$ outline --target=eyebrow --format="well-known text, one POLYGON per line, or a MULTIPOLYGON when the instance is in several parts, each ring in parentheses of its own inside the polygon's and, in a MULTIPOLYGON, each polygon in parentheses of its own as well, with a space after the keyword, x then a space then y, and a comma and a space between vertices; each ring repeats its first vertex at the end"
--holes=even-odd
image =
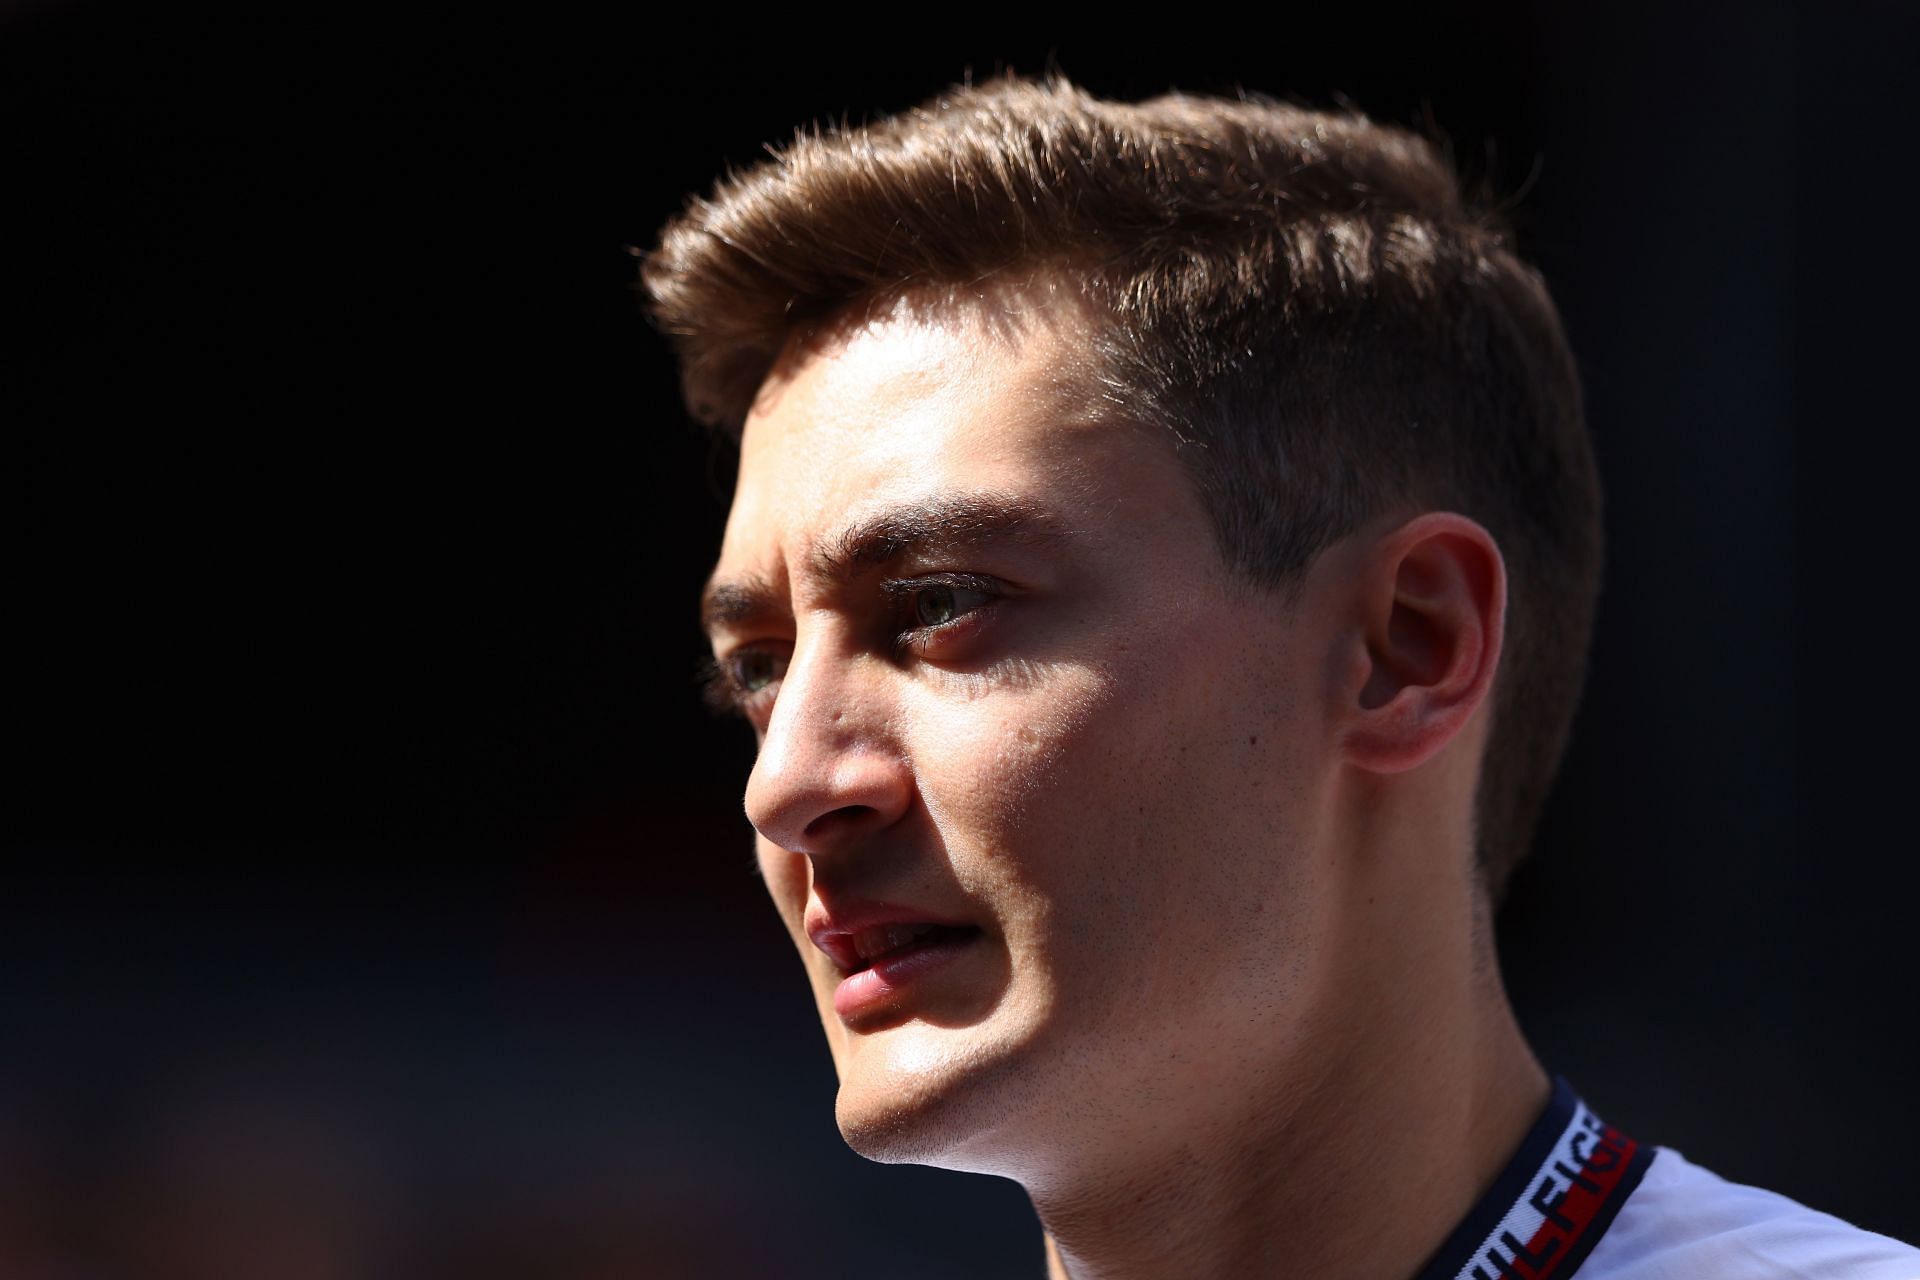
MULTIPOLYGON (((809 570, 815 577, 841 583, 911 556, 963 550, 1001 541, 1033 546, 1057 541, 1066 531, 1049 509, 1029 499, 988 491, 893 506, 874 513, 817 544, 809 555, 809 570)), ((701 595, 701 624, 710 634, 716 629, 765 618, 787 616, 790 611, 781 592, 765 576, 751 575, 733 580, 711 580, 701 595)))
POLYGON ((780 595, 769 579, 754 576, 733 582, 710 581, 701 596, 700 615, 703 629, 710 634, 718 628, 734 625, 785 612, 778 602, 780 595))

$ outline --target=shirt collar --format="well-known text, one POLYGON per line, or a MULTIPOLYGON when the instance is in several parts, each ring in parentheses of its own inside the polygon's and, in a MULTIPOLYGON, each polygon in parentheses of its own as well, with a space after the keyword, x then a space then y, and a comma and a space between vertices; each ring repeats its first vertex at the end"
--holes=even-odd
POLYGON ((1415 1280, 1569 1280, 1640 1181, 1653 1152, 1599 1119, 1563 1078, 1557 1077, 1547 1107, 1488 1190, 1419 1273, 1415 1280))

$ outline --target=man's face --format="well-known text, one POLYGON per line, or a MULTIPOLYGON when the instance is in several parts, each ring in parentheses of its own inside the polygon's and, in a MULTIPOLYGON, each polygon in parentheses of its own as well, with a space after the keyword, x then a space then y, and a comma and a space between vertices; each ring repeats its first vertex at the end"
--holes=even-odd
POLYGON ((838 1118, 849 1143, 871 1157, 1015 1174, 1098 1142, 1145 1140, 1139 1126, 1178 1124, 1197 1094, 1266 1080, 1306 1035, 1323 893, 1312 858, 1328 767, 1323 742, 1328 633, 1273 592, 1241 590, 1227 577, 1192 485, 1161 434, 1101 417, 1077 311, 901 312, 789 356, 747 422, 736 494, 706 611, 723 677, 762 739, 745 799, 767 888, 805 963, 840 1078, 838 1118))

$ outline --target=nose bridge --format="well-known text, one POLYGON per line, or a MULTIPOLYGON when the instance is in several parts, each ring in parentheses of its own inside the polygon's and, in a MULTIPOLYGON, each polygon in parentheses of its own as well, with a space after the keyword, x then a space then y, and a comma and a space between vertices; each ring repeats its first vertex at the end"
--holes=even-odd
POLYGON ((764 837, 790 851, 815 855, 864 832, 889 825, 904 812, 912 793, 910 772, 889 727, 889 671, 872 657, 851 650, 829 631, 800 637, 789 660, 746 791, 747 816, 764 837))

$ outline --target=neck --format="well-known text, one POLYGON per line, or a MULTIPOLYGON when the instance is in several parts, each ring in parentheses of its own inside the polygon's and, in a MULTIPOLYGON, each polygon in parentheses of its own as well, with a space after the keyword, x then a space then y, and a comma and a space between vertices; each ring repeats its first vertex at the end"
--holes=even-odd
POLYGON ((1432 1253, 1500 1171, 1546 1103, 1550 1082, 1517 1028, 1491 956, 1490 927, 1473 938, 1435 928, 1431 910, 1423 921, 1413 894, 1376 896, 1350 914, 1341 955, 1366 957, 1325 987, 1329 997, 1317 1001, 1311 1065, 1295 1062, 1220 1093, 1219 1105, 1192 1111, 1111 1160, 1027 1188, 1046 1230, 1049 1280, 1129 1280, 1148 1277, 1341 1276, 1350 1280, 1407 1280, 1432 1253), (1411 939, 1418 945, 1381 947, 1381 938, 1411 939), (1396 911, 1373 903, 1413 903, 1396 911))

